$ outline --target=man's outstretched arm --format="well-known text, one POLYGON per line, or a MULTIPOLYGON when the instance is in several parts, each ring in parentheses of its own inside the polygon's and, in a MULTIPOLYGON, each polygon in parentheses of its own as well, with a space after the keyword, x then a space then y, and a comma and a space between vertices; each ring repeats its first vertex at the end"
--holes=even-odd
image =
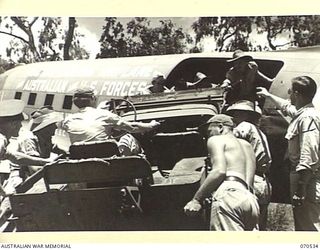
POLYGON ((270 99, 275 105, 278 109, 282 109, 282 108, 286 103, 287 105, 287 100, 284 99, 272 94, 265 88, 261 87, 257 87, 257 95, 263 97, 270 99))
POLYGON ((50 159, 42 158, 34 156, 27 155, 27 154, 15 151, 16 152, 10 152, 10 151, 6 153, 5 157, 11 161, 19 165, 31 165, 42 166, 48 163, 52 162, 52 160, 50 159))
POLYGON ((204 199, 211 196, 213 192, 217 189, 224 180, 226 176, 226 162, 224 153, 224 144, 222 141, 218 141, 219 138, 214 138, 210 137, 207 144, 208 146, 208 150, 213 168, 207 177, 204 182, 194 196, 194 197, 184 208, 185 213, 188 215, 194 215, 201 210, 202 206, 201 204, 204 199))
POLYGON ((152 121, 147 123, 141 122, 131 122, 123 121, 121 120, 116 128, 116 129, 120 130, 124 130, 131 133, 142 133, 153 130, 154 129, 161 124, 153 119, 152 121))

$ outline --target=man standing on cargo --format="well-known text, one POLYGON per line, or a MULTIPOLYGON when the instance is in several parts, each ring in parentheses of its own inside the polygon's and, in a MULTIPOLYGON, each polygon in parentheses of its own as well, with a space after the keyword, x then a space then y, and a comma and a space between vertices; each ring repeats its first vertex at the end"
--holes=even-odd
POLYGON ((292 85, 288 91, 291 103, 270 93, 265 88, 259 88, 257 94, 270 100, 281 110, 283 114, 292 118, 285 137, 288 141, 288 153, 291 164, 290 185, 295 225, 295 231, 320 231, 320 153, 319 149, 320 139, 320 114, 315 108, 312 103, 313 98, 317 90, 317 86, 315 82, 311 77, 305 76, 298 76, 291 80, 292 85))
POLYGON ((256 93, 256 87, 260 86, 263 87, 269 87, 273 80, 266 76, 258 70, 258 66, 251 56, 247 55, 241 50, 236 50, 233 54, 233 58, 226 61, 229 63, 233 63, 233 67, 228 70, 226 74, 226 78, 223 82, 221 86, 225 91, 225 100, 224 107, 231 105, 238 101, 242 100, 246 100, 254 102, 258 99, 256 93))
MULTIPOLYGON (((143 133, 154 129, 160 124, 154 120, 148 123, 138 122, 127 122, 117 115, 107 110, 96 108, 96 97, 93 90, 88 88, 76 90, 73 101, 76 106, 80 109, 78 113, 71 114, 63 121, 62 126, 68 133, 72 144, 76 142, 93 142, 102 141, 110 139, 113 139, 112 132, 113 129, 133 133, 143 133)), ((126 145, 131 145, 136 143, 134 142, 130 143, 126 139, 126 145)), ((131 147, 133 151, 135 147, 131 147)), ((123 150, 124 152, 129 150, 123 150)))
POLYGON ((208 136, 207 146, 210 159, 212 165, 212 169, 204 182, 194 196, 194 197, 184 208, 185 213, 191 216, 196 214, 201 210, 203 201, 208 198, 213 194, 212 201, 210 229, 216 231, 235 231, 252 230, 257 227, 259 212, 259 208, 256 197, 253 193, 252 189, 255 170, 255 156, 252 148, 250 144, 244 140, 236 138, 232 132, 234 125, 231 117, 223 114, 218 114, 208 120, 206 124, 208 136))

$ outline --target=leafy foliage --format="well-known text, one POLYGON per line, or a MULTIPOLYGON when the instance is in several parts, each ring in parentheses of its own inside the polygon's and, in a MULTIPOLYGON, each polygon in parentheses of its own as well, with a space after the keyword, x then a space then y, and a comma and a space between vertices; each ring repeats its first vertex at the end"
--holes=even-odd
POLYGON ((270 48, 274 50, 278 48, 288 44, 293 45, 299 47, 303 47, 316 45, 320 44, 320 16, 275 16, 273 17, 257 17, 255 21, 258 28, 263 32, 267 32, 267 38, 270 48), (276 40, 279 36, 283 35, 284 31, 290 33, 290 39, 287 44, 283 44, 277 45, 274 44, 276 40))
POLYGON ((185 33, 182 28, 176 28, 174 24, 171 20, 163 20, 159 21, 160 25, 155 27, 153 27, 148 19, 143 17, 136 17, 127 23, 126 28, 114 17, 105 17, 106 24, 103 28, 103 32, 100 41, 101 45, 100 52, 97 56, 98 58, 130 56, 151 55, 176 54, 187 52, 187 45, 192 43, 192 39, 191 36, 185 33))
POLYGON ((320 44, 320 16, 256 16, 254 17, 201 17, 193 23, 192 27, 196 34, 196 42, 200 43, 203 38, 208 37, 214 37, 216 40, 216 50, 221 51, 232 51, 238 48, 244 50, 261 50, 263 43, 255 47, 250 41, 250 37, 255 30, 259 34, 266 34, 266 41, 270 49, 275 50, 285 46, 295 46, 300 47, 311 46, 320 44), (287 41, 282 44, 278 43, 280 37, 287 37, 287 41))
POLYGON ((252 18, 248 17, 201 17, 191 25, 196 34, 196 42, 200 42, 203 38, 211 36, 215 37, 217 51, 231 51, 237 48, 245 50, 248 50, 249 45, 248 39, 250 34, 252 30, 252 18))
POLYGON ((14 67, 15 65, 15 63, 11 61, 9 61, 5 59, 3 59, 0 55, 0 74, 1 74, 10 69, 14 67))
POLYGON ((80 45, 79 37, 82 37, 76 30, 76 22, 74 17, 70 17, 67 31, 62 23, 62 18, 58 17, 54 18, 48 17, 3 17, 0 22, 6 21, 6 24, 0 29, 0 33, 5 34, 14 38, 10 41, 10 45, 6 50, 7 55, 10 59, 19 63, 26 63, 42 61, 50 61, 76 59, 88 58, 88 54, 80 45))

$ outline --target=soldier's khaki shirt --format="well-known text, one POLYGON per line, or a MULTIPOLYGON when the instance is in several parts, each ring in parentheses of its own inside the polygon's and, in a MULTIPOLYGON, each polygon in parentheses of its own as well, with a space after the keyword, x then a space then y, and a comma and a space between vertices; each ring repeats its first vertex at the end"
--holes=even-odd
POLYGON ((290 116, 293 119, 290 123, 285 137, 288 141, 288 155, 293 168, 292 171, 296 172, 307 169, 313 171, 313 176, 308 184, 308 198, 312 201, 320 202, 320 146, 319 148, 320 140, 320 113, 314 107, 312 103, 306 105, 298 110, 294 106, 289 103, 282 104, 282 112, 286 115, 290 116))
POLYGON ((86 107, 78 112, 70 115, 64 120, 62 124, 62 128, 66 130, 69 134, 71 143, 80 142, 101 141, 112 138, 112 128, 121 129, 123 124, 123 120, 117 115, 109 111, 90 107, 86 107))

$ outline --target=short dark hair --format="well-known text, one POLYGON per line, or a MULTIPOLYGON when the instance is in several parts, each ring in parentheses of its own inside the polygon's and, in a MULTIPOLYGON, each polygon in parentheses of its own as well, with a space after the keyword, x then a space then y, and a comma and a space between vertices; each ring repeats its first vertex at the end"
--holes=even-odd
POLYGON ((92 100, 95 100, 96 98, 94 90, 92 88, 84 87, 85 88, 80 88, 76 90, 73 96, 73 103, 79 108, 83 108, 88 107, 92 105, 92 100))
POLYGON ((90 106, 91 106, 91 102, 95 97, 93 96, 91 97, 73 97, 73 103, 79 108, 84 108, 90 106))
POLYGON ((316 93, 317 89, 317 85, 316 83, 311 77, 307 76, 299 76, 292 79, 292 90, 295 91, 296 91, 302 95, 310 101, 312 101, 312 100, 316 93))

